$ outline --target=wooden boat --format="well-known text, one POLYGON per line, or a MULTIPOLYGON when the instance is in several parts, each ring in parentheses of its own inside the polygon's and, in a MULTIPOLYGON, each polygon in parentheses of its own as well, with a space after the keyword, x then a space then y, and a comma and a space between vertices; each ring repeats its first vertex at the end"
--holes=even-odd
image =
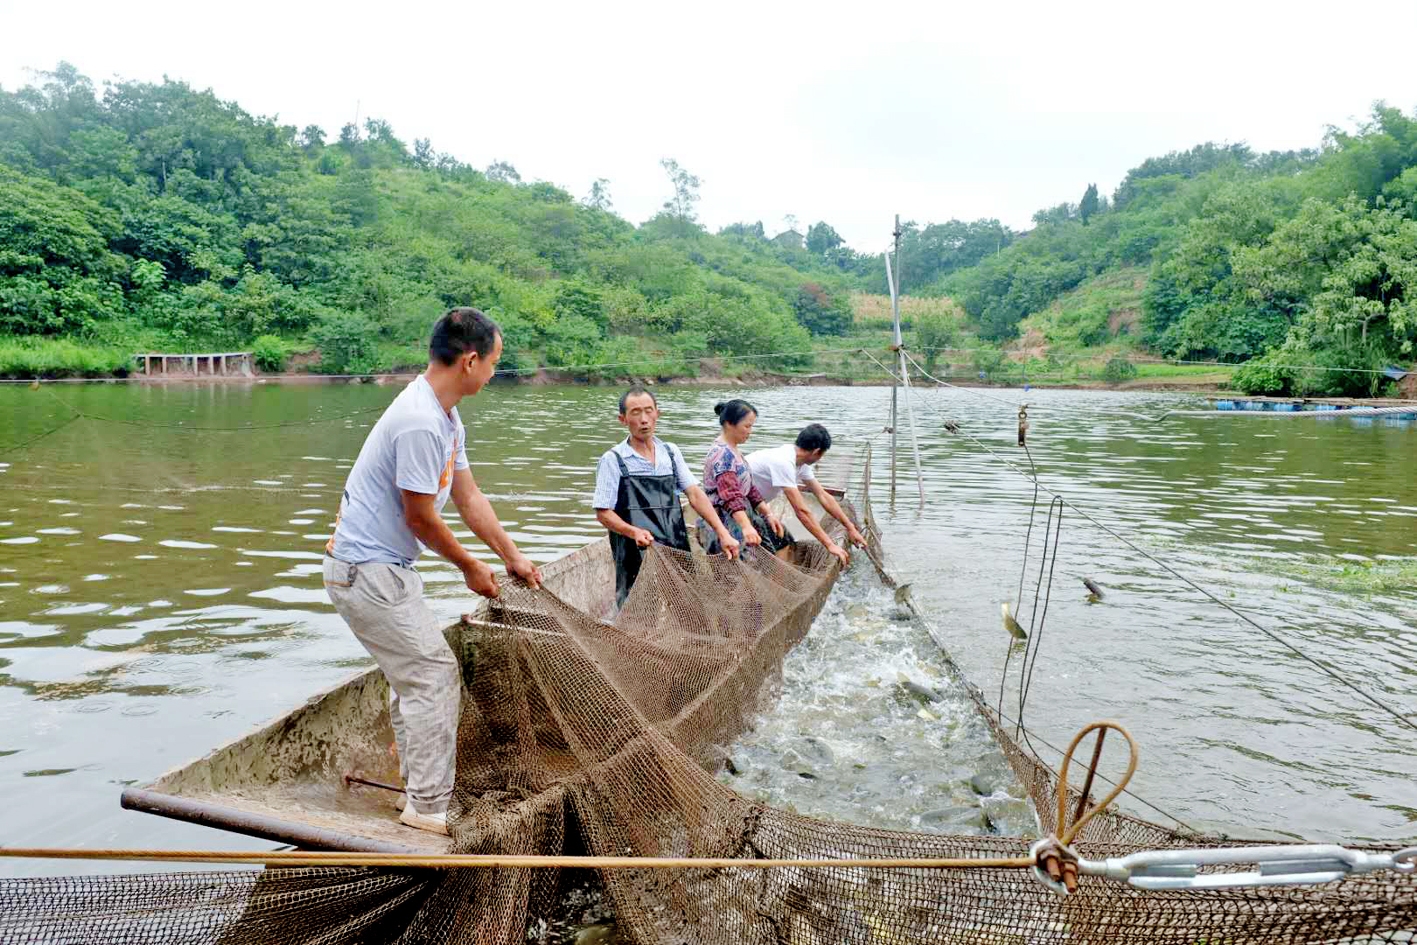
MULTIPOLYGON (((313 696, 292 711, 144 785, 127 788, 120 799, 123 807, 314 850, 441 853, 448 850, 450 839, 401 825, 397 818, 398 792, 349 782, 347 774, 392 786, 400 783, 388 710, 388 686, 379 669, 364 670, 313 696)), ((613 609, 614 568, 607 540, 601 538, 543 567, 544 585, 564 601, 586 614, 605 615, 613 609)), ((818 471, 819 478, 831 493, 842 496, 852 466, 850 455, 818 471)), ((745 680, 742 673, 726 673, 714 686, 758 686, 762 680, 745 680)), ((475 613, 464 617, 462 626, 475 626, 490 619, 486 601, 475 613)), ((692 705, 668 725, 695 726, 692 705)), ((800 541, 811 542, 810 536, 794 521, 787 521, 800 541)), ((811 602, 813 616, 823 601, 811 602)))

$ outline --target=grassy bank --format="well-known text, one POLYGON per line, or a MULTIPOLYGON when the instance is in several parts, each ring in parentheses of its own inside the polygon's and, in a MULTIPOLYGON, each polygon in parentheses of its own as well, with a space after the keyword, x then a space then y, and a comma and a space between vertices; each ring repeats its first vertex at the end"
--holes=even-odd
MULTIPOLYGON (((514 365, 510 374, 527 379, 545 378, 599 382, 633 377, 665 381, 778 379, 866 384, 889 382, 893 360, 889 328, 858 328, 849 335, 818 338, 785 360, 778 351, 746 356, 686 356, 668 343, 656 344, 645 339, 601 355, 598 363, 552 365, 539 358, 514 365)), ((1129 361, 1135 372, 1120 376, 1107 366, 1116 356, 1086 352, 1068 356, 1051 353, 1044 357, 1032 357, 987 346, 971 346, 973 338, 963 338, 961 346, 923 352, 915 331, 905 330, 906 345, 931 373, 950 383, 1079 387, 1224 387, 1231 374, 1229 367, 1129 361)), ((127 345, 83 345, 67 339, 0 339, 0 378, 107 378, 128 376, 135 349, 127 345)), ((426 362, 426 348, 412 344, 381 344, 371 360, 370 374, 417 372, 426 362)), ((258 359, 265 375, 320 375, 319 351, 291 343, 269 362, 258 359)))
POLYGON ((132 366, 132 351, 128 347, 100 345, 86 345, 67 339, 36 338, 30 339, 0 338, 0 377, 9 378, 107 377, 126 376, 132 366))

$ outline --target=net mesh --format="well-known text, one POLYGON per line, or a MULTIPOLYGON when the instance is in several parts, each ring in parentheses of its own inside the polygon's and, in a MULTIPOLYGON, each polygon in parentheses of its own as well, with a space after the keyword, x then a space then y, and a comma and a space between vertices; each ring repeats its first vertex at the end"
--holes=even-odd
MULTIPOLYGON (((715 780, 723 746, 746 728, 791 647, 805 635, 837 576, 836 560, 808 543, 795 564, 757 553, 740 564, 655 547, 614 624, 578 610, 551 593, 514 589, 452 633, 468 671, 450 821, 456 853, 825 859, 1022 856, 1029 842, 1014 837, 918 835, 813 819, 756 803, 715 780)), ((433 871, 322 868, 6 880, 0 883, 0 941, 164 943, 513 943, 546 938, 568 889, 596 887, 615 916, 615 940, 640 943, 839 943, 1260 942, 1269 943, 1407 941, 1417 924, 1417 877, 1387 872, 1324 885, 1197 892, 1147 892, 1085 876, 1076 894, 1057 897, 1021 869, 564 870, 512 868, 433 871)), ((1075 847, 1090 859, 1165 847, 1220 844, 1116 811, 1092 819, 1075 847)), ((976 690, 956 671, 1045 820, 1056 805, 1057 778, 1032 752, 1016 741, 976 690)), ((868 503, 869 461, 853 508, 878 560, 881 548, 868 503)), ((586 556, 581 581, 608 582, 607 558, 586 556)))

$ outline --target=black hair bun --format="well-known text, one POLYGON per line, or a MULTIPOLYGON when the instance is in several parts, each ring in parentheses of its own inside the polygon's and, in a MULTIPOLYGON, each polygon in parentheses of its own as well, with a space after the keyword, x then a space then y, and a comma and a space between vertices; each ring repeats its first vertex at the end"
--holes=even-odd
POLYGON ((715 404, 713 409, 715 416, 721 416, 727 405, 725 402, 720 402, 715 404))

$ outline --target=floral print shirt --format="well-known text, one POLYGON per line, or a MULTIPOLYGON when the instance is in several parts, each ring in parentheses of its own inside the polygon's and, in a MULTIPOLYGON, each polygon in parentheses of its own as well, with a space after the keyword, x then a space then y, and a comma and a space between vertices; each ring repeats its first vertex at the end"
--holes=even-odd
POLYGON ((706 459, 702 486, 717 511, 731 513, 755 508, 763 499, 753 483, 751 471, 742 456, 720 437, 713 444, 706 459))

